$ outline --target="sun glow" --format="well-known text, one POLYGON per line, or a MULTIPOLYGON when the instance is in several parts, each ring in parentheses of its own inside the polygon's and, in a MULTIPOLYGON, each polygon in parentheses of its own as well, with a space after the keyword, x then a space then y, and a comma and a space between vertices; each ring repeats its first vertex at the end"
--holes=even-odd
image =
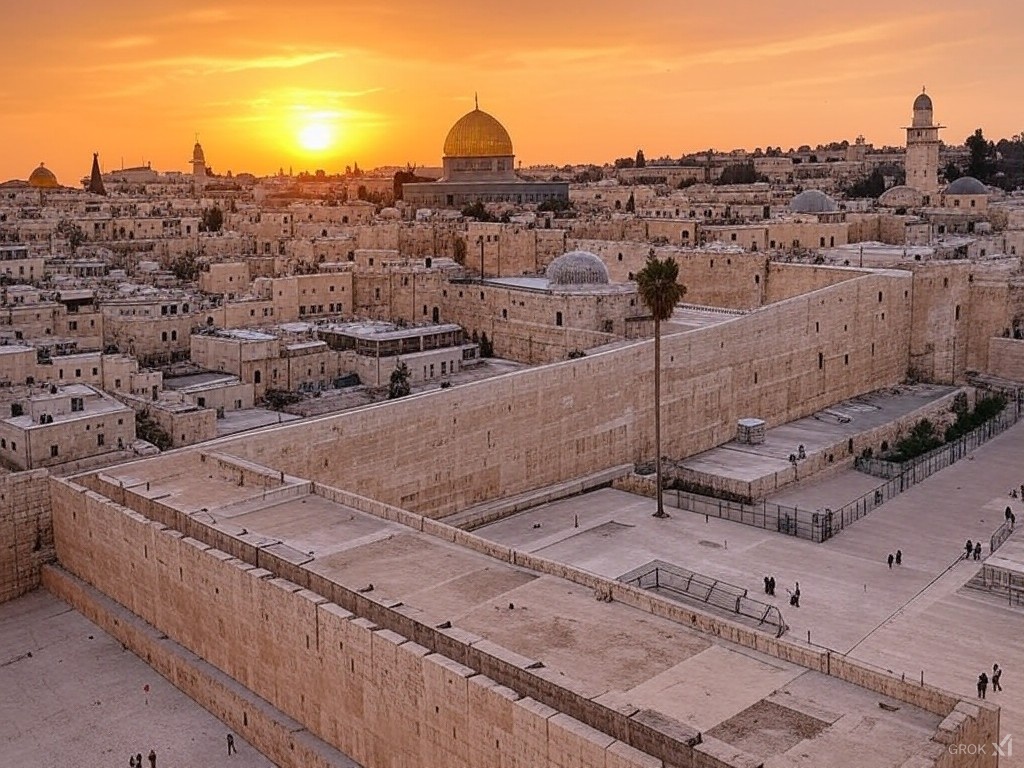
POLYGON ((322 122, 313 122, 307 124, 300 129, 298 133, 298 141, 300 146, 305 150, 313 152, 320 152, 329 148, 334 143, 334 137, 330 126, 322 122))

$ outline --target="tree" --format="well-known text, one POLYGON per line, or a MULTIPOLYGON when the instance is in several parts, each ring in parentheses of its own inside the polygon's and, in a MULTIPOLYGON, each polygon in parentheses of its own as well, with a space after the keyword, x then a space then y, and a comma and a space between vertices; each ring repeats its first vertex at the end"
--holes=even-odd
POLYGON ((486 332, 482 332, 479 343, 480 345, 480 354, 481 358, 490 358, 494 356, 493 342, 487 336, 486 332))
POLYGON ((947 182, 952 182, 959 178, 963 175, 960 169, 955 162, 951 161, 944 167, 943 176, 947 182))
POLYGON ((993 142, 986 140, 980 127, 972 135, 965 140, 965 144, 970 153, 967 171, 967 175, 972 176, 983 183, 989 181, 995 170, 996 151, 993 142))
POLYGON ((388 393, 388 399, 397 399, 409 395, 411 391, 410 378, 410 373, 408 368, 404 361, 399 360, 398 364, 392 372, 390 377, 388 393))
POLYGON ((222 230, 224 217, 223 212, 216 204, 213 207, 202 211, 202 216, 200 224, 200 232, 218 232, 222 230))
POLYGON ((637 275, 638 290, 642 301, 652 314, 654 321, 654 362, 655 454, 657 501, 657 508, 653 516, 661 518, 669 516, 664 510, 663 498, 661 452, 661 390, 660 386, 661 352, 661 322, 670 318, 675 307, 685 294, 686 290, 678 281, 679 268, 677 263, 673 258, 657 259, 652 248, 644 267, 637 275))
POLYGON ((56 228, 57 233, 66 238, 73 254, 78 250, 76 249, 86 241, 86 236, 83 230, 80 226, 69 220, 65 219, 61 219, 56 228))
POLYGON ((459 238, 454 241, 453 250, 453 258, 455 262, 461 266, 464 266, 466 261, 467 247, 466 243, 463 239, 459 238))
POLYGON ((187 250, 171 264, 171 270, 177 279, 184 282, 194 282, 198 277, 201 267, 198 261, 196 252, 192 250, 187 250))
POLYGON ((884 173, 881 168, 875 167, 868 176, 856 182, 846 189, 845 193, 848 198, 876 198, 883 194, 886 188, 884 173))
POLYGON ((635 168, 642 168, 646 167, 646 162, 644 154, 642 149, 638 149, 635 159, 635 168))
POLYGON ((766 180, 757 174, 753 161, 746 161, 748 162, 731 164, 723 168, 721 175, 715 183, 719 185, 736 184, 751 184, 766 180))
POLYGON ((625 205, 625 211, 629 213, 635 213, 635 200, 634 193, 631 191, 628 199, 625 205))

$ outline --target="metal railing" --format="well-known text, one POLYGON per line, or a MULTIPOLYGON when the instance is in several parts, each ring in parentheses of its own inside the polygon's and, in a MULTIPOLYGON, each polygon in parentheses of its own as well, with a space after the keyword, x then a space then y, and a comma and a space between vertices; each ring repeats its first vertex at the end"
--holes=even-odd
POLYGON ((1012 523, 1008 520, 1001 525, 990 537, 990 554, 994 553, 1010 536, 1014 529, 1012 523))
POLYGON ((656 559, 621 576, 618 581, 653 591, 711 606, 756 622, 759 627, 764 626, 774 627, 775 637, 781 636, 788 628, 783 619, 780 610, 775 606, 748 596, 748 590, 656 559))
POLYGON ((867 474, 888 479, 903 477, 905 481, 912 485, 959 460, 978 447, 1016 423, 1020 417, 1020 403, 1013 402, 992 419, 954 441, 943 445, 908 461, 900 463, 874 459, 856 458, 854 467, 867 474))

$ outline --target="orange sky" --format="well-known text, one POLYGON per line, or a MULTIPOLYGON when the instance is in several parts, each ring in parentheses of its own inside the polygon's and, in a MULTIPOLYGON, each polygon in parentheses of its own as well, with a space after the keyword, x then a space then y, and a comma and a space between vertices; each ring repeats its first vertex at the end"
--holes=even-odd
POLYGON ((280 168, 342 170, 349 163, 439 165, 443 140, 450 125, 472 107, 473 91, 480 91, 480 105, 506 125, 522 164, 604 162, 643 148, 648 158, 702 149, 811 144, 864 136, 875 145, 902 144, 913 97, 927 84, 947 141, 958 144, 979 125, 991 139, 1024 132, 1024 4, 1019 0, 830 3, 715 0, 703 8, 678 0, 643 2, 391 0, 223 0, 144 3, 133 0, 40 0, 4 11, 0 65, 0 180, 25 177, 42 160, 69 186, 88 173, 92 151, 99 151, 104 170, 150 162, 157 170, 186 170, 197 131, 214 171, 269 173, 280 168), (298 135, 311 124, 330 134, 331 146, 321 152, 301 148, 298 135))

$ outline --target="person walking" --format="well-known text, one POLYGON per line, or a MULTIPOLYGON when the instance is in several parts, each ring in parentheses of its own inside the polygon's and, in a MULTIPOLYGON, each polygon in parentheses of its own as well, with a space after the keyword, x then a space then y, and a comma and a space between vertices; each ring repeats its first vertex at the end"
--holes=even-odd
POLYGON ((902 564, 902 551, 898 549, 895 556, 895 562, 898 567, 902 564))
POLYGON ((983 671, 978 678, 977 684, 978 696, 983 699, 986 697, 986 692, 988 684, 988 675, 983 671))
POLYGON ((157 758, 155 750, 151 749, 150 753, 148 755, 148 760, 150 764, 150 768, 156 768, 156 764, 157 758))
POLYGON ((981 552, 981 541, 975 543, 974 552, 973 551, 974 560, 980 560, 981 552))
POLYGON ((968 539, 965 546, 965 559, 970 559, 972 555, 973 551, 973 544, 972 540, 968 539))
POLYGON ((894 560, 894 556, 891 552, 888 556, 887 561, 889 569, 891 570, 893 566, 894 560))
POLYGON ((994 664, 991 679, 993 692, 1002 691, 1000 680, 1002 671, 998 664, 994 664))
POLYGON ((237 754, 237 750, 234 743, 234 739, 233 734, 229 733, 227 735, 227 753, 229 756, 233 754, 237 754))
POLYGON ((769 576, 769 596, 775 596, 775 592, 776 582, 774 576, 769 576))
POLYGON ((763 580, 764 584, 764 591, 766 595, 770 594, 770 578, 766 575, 763 580))

